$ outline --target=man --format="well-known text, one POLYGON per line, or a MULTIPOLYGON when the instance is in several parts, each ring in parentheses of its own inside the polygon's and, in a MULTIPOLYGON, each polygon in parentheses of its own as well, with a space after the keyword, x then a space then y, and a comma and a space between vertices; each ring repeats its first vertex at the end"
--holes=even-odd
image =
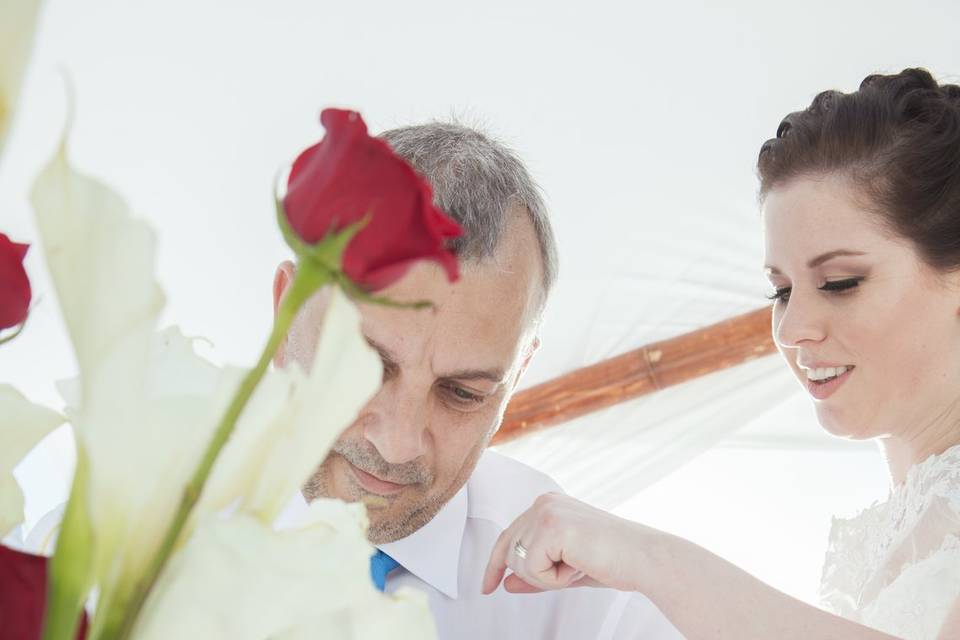
MULTIPOLYGON (((399 301, 431 300, 435 307, 421 311, 362 305, 363 332, 384 361, 383 386, 339 439, 302 491, 307 501, 322 496, 354 501, 369 497, 370 541, 379 548, 371 570, 388 592, 410 585, 427 593, 441 639, 527 639, 676 638, 681 637, 650 602, 641 597, 598 589, 577 589, 531 595, 510 594, 501 589, 491 595, 481 595, 483 573, 498 535, 541 494, 559 489, 549 478, 523 465, 485 449, 501 421, 510 396, 539 345, 537 327, 557 270, 555 243, 542 199, 522 163, 509 151, 476 131, 453 124, 432 124, 391 130, 381 136, 433 185, 437 204, 465 229, 451 247, 463 266, 461 280, 451 284, 437 264, 422 262, 380 294, 399 301)), ((275 358, 278 367, 293 359, 305 365, 313 352, 326 299, 321 293, 305 306, 275 358)), ((273 298, 277 306, 295 274, 295 265, 286 261, 277 269, 273 298)), ((296 519, 296 506, 285 517, 296 519)))

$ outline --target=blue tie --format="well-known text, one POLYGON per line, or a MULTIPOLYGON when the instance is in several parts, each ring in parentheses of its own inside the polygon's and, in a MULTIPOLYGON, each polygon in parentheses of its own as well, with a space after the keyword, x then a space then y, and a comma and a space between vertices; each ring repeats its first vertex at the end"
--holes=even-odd
POLYGON ((389 573, 401 565, 389 555, 378 549, 375 554, 371 555, 370 564, 371 576, 375 586, 380 592, 384 591, 385 587, 386 578, 389 573))

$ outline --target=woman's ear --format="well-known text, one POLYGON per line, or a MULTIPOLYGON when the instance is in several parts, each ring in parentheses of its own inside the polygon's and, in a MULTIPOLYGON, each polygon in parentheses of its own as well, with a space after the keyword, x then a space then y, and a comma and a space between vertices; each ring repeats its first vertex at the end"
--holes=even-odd
MULTIPOLYGON (((275 322, 280 305, 287 293, 289 287, 292 282, 296 272, 296 265, 291 261, 288 260, 281 263, 277 268, 274 279, 273 286, 273 298, 274 320, 275 322)), ((282 368, 285 364, 286 360, 287 338, 285 336, 273 357, 273 361, 274 365, 282 368)))

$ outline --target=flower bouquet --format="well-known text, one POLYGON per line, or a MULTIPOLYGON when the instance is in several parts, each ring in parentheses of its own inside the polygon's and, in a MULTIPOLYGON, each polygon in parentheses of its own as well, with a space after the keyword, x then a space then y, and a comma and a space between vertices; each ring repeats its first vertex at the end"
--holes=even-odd
MULTIPOLYGON (((432 638, 433 627, 424 596, 409 591, 385 597, 371 583, 364 506, 323 499, 311 503, 308 518, 294 527, 276 528, 276 518, 382 381, 381 362, 362 337, 357 303, 398 305, 375 292, 400 278, 414 260, 437 260, 456 279, 457 262, 444 245, 460 228, 433 205, 430 187, 381 140, 371 137, 357 112, 330 109, 321 114, 326 136, 299 156, 276 189, 276 218, 281 233, 296 256, 297 269, 258 362, 251 367, 218 367, 201 357, 178 328, 158 329, 164 297, 154 277, 155 235, 146 223, 134 217, 118 192, 73 168, 68 155, 69 123, 51 160, 36 179, 30 194, 38 235, 76 358, 78 377, 58 384, 65 406, 57 411, 34 404, 10 385, 0 383, 0 538, 23 521, 23 498, 11 470, 49 432, 65 422, 72 426, 78 461, 69 499, 48 545, 52 558, 0 546, 0 638, 48 639, 189 638, 432 638), (271 369, 269 363, 301 306, 314 295, 330 296, 312 366, 271 369)), ((0 234, 0 350, 28 324, 32 290, 22 263, 27 247, 0 234)), ((37 10, 35 2, 15 0, 0 7, 0 22, 21 38, 0 43, 0 106, 14 104, 37 10)), ((0 109, 0 151, 13 109, 0 109)))

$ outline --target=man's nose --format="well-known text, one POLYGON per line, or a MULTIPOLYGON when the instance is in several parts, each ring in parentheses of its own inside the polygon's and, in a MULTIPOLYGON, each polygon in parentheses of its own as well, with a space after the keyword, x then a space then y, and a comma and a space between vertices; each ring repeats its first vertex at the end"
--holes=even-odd
POLYGON ((415 460, 426 453, 427 397, 421 397, 412 389, 406 388, 397 380, 388 380, 363 410, 362 420, 364 437, 375 447, 386 462, 392 464, 400 464, 415 460))

